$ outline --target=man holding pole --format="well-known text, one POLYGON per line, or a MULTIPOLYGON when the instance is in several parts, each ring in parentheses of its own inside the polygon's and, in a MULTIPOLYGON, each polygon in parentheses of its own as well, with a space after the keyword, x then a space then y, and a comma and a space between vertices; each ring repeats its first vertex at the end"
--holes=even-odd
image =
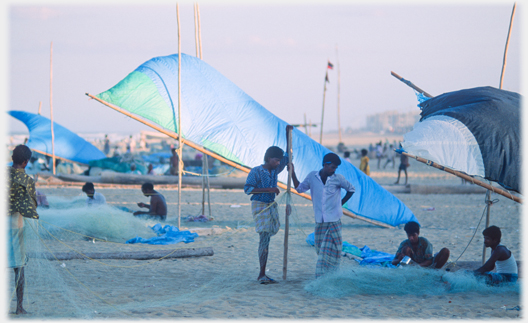
POLYGON ((315 274, 317 278, 330 271, 336 270, 339 266, 342 249, 341 223, 340 219, 343 214, 342 207, 352 196, 355 191, 354 187, 343 175, 334 173, 341 163, 340 157, 333 153, 327 153, 323 159, 323 168, 318 171, 314 171, 310 172, 302 183, 299 182, 293 169, 292 170, 292 179, 295 187, 298 193, 302 193, 310 190, 315 217, 315 246, 318 257, 315 274), (346 194, 341 200, 341 189, 347 190, 346 194))
MULTIPOLYGON (((278 174, 284 170, 289 160, 288 155, 280 148, 276 146, 271 146, 266 150, 264 158, 264 164, 253 168, 248 175, 244 189, 244 193, 251 195, 251 199, 252 212, 256 227, 256 232, 259 233, 259 243, 258 252, 260 268, 260 272, 257 280, 262 284, 266 284, 277 283, 277 281, 268 277, 265 273, 267 263, 270 238, 278 232, 280 227, 280 223, 278 215, 278 207, 274 197, 280 193, 277 187, 278 178, 278 174)), ((293 127, 288 125, 285 133, 289 133, 293 127)))

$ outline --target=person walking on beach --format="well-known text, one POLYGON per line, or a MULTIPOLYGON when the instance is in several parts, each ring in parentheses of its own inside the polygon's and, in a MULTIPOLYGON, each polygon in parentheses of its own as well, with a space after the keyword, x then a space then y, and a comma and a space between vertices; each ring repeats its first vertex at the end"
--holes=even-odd
POLYGON ((500 244, 501 236, 501 231, 499 227, 495 226, 490 226, 483 231, 482 233, 484 237, 484 245, 492 250, 490 257, 484 265, 474 271, 474 274, 480 276, 485 276, 487 284, 496 285, 508 282, 516 282, 518 278, 518 268, 517 263, 511 251, 503 245, 500 244), (495 268, 495 272, 491 271, 495 268))
POLYGON ((411 221, 405 224, 404 229, 407 235, 408 239, 402 242, 399 247, 392 262, 394 266, 398 265, 405 256, 408 256, 415 263, 422 267, 426 267, 438 269, 442 268, 449 258, 450 252, 447 248, 442 248, 438 253, 433 256, 433 246, 425 237, 419 237, 420 230, 420 226, 417 222, 411 221))
POLYGON ((333 153, 329 153, 324 156, 321 170, 310 172, 301 184, 292 168, 292 178, 295 188, 298 193, 302 193, 310 190, 315 218, 315 248, 318 255, 315 274, 316 278, 321 276, 330 271, 336 270, 339 266, 342 249, 341 218, 343 214, 342 207, 352 196, 355 191, 354 187, 343 175, 334 173, 341 163, 341 161, 337 155, 333 153), (347 192, 345 196, 341 199, 341 188, 347 192))
POLYGON ((361 152, 362 157, 361 158, 359 169, 368 176, 370 176, 370 170, 369 161, 368 152, 366 149, 362 149, 361 152))
MULTIPOLYGON (((259 236, 259 241, 258 254, 260 267, 260 271, 257 280, 262 284, 278 283, 273 279, 265 275, 269 249, 270 238, 278 232, 280 227, 280 223, 278 213, 278 207, 274 197, 280 193, 277 187, 278 178, 278 174, 283 171, 288 163, 288 155, 280 148, 276 146, 271 146, 266 151, 264 157, 264 164, 253 168, 248 175, 244 189, 245 194, 251 195, 251 202, 252 214, 256 225, 255 229, 259 236)), ((287 137, 293 126, 288 125, 286 129, 287 137)))
POLYGON ((402 169, 403 170, 405 175, 405 184, 403 185, 407 185, 408 179, 408 178, 407 168, 410 166, 408 156, 407 156, 402 153, 400 153, 400 165, 399 165, 397 181, 396 180, 395 184, 399 184, 399 182, 402 169))
POLYGON ((37 212, 37 201, 35 183, 31 177, 25 173, 25 169, 31 157, 31 151, 26 145, 17 145, 13 151, 12 156, 13 165, 8 168, 9 178, 9 208, 8 213, 9 221, 8 244, 8 267, 14 269, 15 277, 15 286, 17 302, 16 314, 28 314, 23 307, 24 288, 25 282, 24 268, 27 264, 28 258, 25 251, 24 230, 24 226, 25 218, 32 219, 39 219, 37 212))
POLYGON ((148 208, 150 211, 137 211, 132 214, 135 216, 146 216, 157 219, 162 221, 166 221, 167 211, 167 206, 166 201, 163 195, 158 192, 154 190, 153 184, 147 182, 142 185, 141 190, 145 196, 150 197, 150 204, 146 204, 142 202, 137 203, 138 206, 142 208, 148 208))
POLYGON ((172 155, 170 158, 170 175, 178 175, 178 169, 179 157, 177 153, 176 152, 176 148, 171 148, 172 155))
POLYGON ((396 152, 395 152, 392 144, 390 144, 387 154, 387 160, 383 168, 385 169, 388 164, 391 163, 392 163, 392 168, 396 167, 395 166, 395 160, 396 152))

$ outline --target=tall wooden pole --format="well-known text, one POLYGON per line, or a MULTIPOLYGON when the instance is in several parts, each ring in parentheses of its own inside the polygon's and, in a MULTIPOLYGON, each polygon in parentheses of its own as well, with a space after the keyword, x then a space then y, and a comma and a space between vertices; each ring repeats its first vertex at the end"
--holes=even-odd
POLYGON ((328 78, 328 72, 326 72, 325 77, 324 86, 323 97, 322 112, 320 130, 320 142, 319 142, 322 146, 323 131, 324 113, 325 99, 326 89, 326 85, 328 78))
MULTIPOLYGON (((205 187, 207 190, 207 195, 208 205, 209 217, 212 213, 211 209, 210 192, 209 169, 207 155, 204 155, 202 161, 202 169, 206 171, 203 172, 204 180, 202 180, 203 186, 203 205, 205 202, 205 187)), ((198 48, 197 54, 200 59, 203 60, 202 42, 201 37, 201 23, 199 6, 197 2, 195 6, 196 10, 196 22, 197 28, 196 33, 198 48)), ((204 206, 202 209, 204 215, 204 206)))
POLYGON ((202 50, 201 31, 201 24, 200 15, 200 11, 198 3, 196 5, 197 10, 198 24, 198 33, 200 54, 200 59, 204 60, 203 59, 202 50))
MULTIPOLYGON (((499 89, 502 89, 503 85, 503 81, 504 75, 507 59, 507 55, 509 44, 512 27, 514 17, 516 8, 516 3, 514 3, 510 20, 510 23, 506 42, 504 54, 503 59, 499 89)), ((489 227, 490 221, 490 210, 492 205, 491 198, 491 192, 489 189, 486 194, 486 223, 485 228, 489 227)), ((486 246, 483 246, 482 264, 484 264, 486 260, 486 246)))
POLYGON ((338 56, 338 48, 336 43, 336 58, 338 82, 337 87, 337 109, 338 125, 339 143, 342 143, 342 136, 340 118, 340 70, 338 56))
POLYGON ((292 134, 291 129, 287 128, 287 142, 289 162, 288 163, 288 173, 287 188, 286 195, 287 193, 286 202, 285 225, 284 247, 283 266, 283 280, 286 280, 287 276, 287 265, 288 249, 289 227, 289 218, 291 211, 291 192, 292 170, 292 157, 293 152, 292 145, 292 134))
POLYGON ((504 53, 502 70, 501 74, 500 83, 499 89, 502 89, 503 83, 504 72, 505 70, 507 59, 507 55, 509 44, 512 27, 513 22, 515 14, 516 7, 516 3, 514 3, 514 4, 511 16, 508 34, 504 53))
POLYGON ((41 115, 41 111, 42 103, 40 100, 39 102, 38 115, 41 115))
POLYGON ((53 82, 53 42, 51 42, 50 51, 50 115, 51 127, 52 149, 52 161, 53 167, 52 169, 53 175, 56 175, 55 159, 54 144, 54 137, 53 116, 53 90, 52 86, 53 82))
POLYGON ((195 31, 195 37, 196 53, 196 57, 200 57, 199 54, 199 49, 198 32, 198 27, 197 10, 197 5, 195 2, 194 7, 194 13, 195 31))
POLYGON ((181 225, 181 198, 182 180, 183 166, 182 168, 183 150, 182 136, 181 121, 181 62, 182 58, 181 53, 181 32, 179 12, 179 4, 177 2, 177 13, 178 35, 178 130, 178 140, 179 144, 178 151, 178 198, 178 229, 181 225))

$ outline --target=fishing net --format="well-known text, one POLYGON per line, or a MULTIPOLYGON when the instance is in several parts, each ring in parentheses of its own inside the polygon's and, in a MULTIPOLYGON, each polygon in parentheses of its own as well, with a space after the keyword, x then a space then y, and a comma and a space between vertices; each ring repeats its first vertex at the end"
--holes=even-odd
MULTIPOLYGON (((26 248, 30 260, 25 268, 25 288, 23 305, 33 318, 53 319, 57 318, 98 319, 151 317, 152 313, 162 312, 169 316, 180 317, 184 308, 217 309, 230 299, 250 308, 255 305, 246 296, 253 297, 251 286, 255 286, 259 268, 259 236, 256 232, 248 196, 244 196, 244 205, 231 204, 227 193, 217 191, 215 208, 221 206, 231 211, 219 216, 213 211, 214 221, 189 223, 182 221, 182 227, 191 226, 199 229, 232 228, 220 234, 209 236, 200 233, 191 244, 180 243, 169 245, 127 244, 133 237, 152 238, 158 236, 152 229, 159 221, 136 218, 122 206, 118 200, 134 200, 141 193, 123 189, 111 196, 104 191, 108 205, 86 207, 85 195, 69 197, 48 194, 49 209, 38 207, 39 220, 25 219, 26 248), (191 249, 198 251, 214 248, 214 255, 172 259, 169 254, 191 249), (140 261, 130 255, 136 253, 155 255, 162 250, 169 256, 154 256, 140 261), (227 259, 231 264, 225 264, 219 259, 227 259)), ((328 274, 316 280, 314 275, 317 258, 314 248, 306 242, 306 237, 314 231, 313 215, 311 201, 281 193, 276 199, 278 213, 281 224, 279 233, 270 237, 266 274, 278 280, 282 271, 286 205, 290 204, 289 231, 288 275, 303 283, 305 290, 319 297, 343 297, 356 294, 407 294, 411 293, 436 294, 473 291, 485 293, 504 292, 519 293, 518 286, 490 287, 475 278, 460 271, 452 273, 418 268, 395 269, 359 266, 355 260, 342 259, 339 271, 328 274)), ((184 197, 191 194, 189 205, 183 200, 182 214, 201 215, 199 199, 203 194, 200 190, 185 192, 184 197)), ((15 277, 12 269, 5 269, 8 307, 10 314, 16 309, 15 277)), ((177 226, 176 220, 172 218, 161 224, 177 226)), ((162 191, 169 202, 174 200, 169 191, 162 191)))
POLYGON ((341 269, 310 282, 305 286, 305 290, 315 295, 328 298, 337 298, 360 294, 383 295, 404 295, 408 294, 431 295, 438 295, 451 293, 476 292, 485 294, 506 293, 519 293, 519 284, 505 284, 499 287, 486 284, 484 278, 475 276, 470 272, 462 270, 451 272, 414 266, 391 268, 368 266, 350 266, 343 265, 341 269))

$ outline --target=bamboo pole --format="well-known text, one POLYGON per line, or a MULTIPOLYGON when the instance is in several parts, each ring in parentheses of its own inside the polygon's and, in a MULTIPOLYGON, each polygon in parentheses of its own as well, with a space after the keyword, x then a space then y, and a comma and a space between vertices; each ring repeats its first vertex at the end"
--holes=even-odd
POLYGON ((195 31, 195 41, 196 53, 196 57, 199 57, 199 50, 198 33, 198 29, 197 12, 197 5, 195 2, 193 7, 194 11, 194 15, 195 31))
POLYGON ((51 127, 52 149, 52 171, 53 175, 56 175, 55 158, 54 141, 54 137, 53 116, 53 90, 52 86, 53 82, 53 42, 51 42, 50 51, 50 115, 51 127))
POLYGON ((319 142, 322 146, 323 131, 324 113, 325 99, 326 89, 326 85, 328 77, 328 70, 325 75, 324 88, 323 95, 322 114, 321 119, 321 123, 320 128, 321 126, 320 133, 320 140, 319 142))
POLYGON ((198 24, 198 35, 199 41, 200 47, 199 45, 200 53, 200 59, 204 60, 203 59, 202 49, 201 32, 201 24, 200 15, 200 11, 198 3, 196 5, 197 10, 198 24))
POLYGON ((505 70, 507 59, 507 55, 509 44, 512 27, 516 9, 516 3, 514 3, 514 4, 511 16, 508 34, 504 53, 502 70, 501 74, 500 83, 499 89, 502 89, 503 85, 504 72, 505 70))
POLYGON ((287 188, 286 192, 287 196, 286 202, 285 225, 284 249, 283 264, 283 280, 286 280, 287 276, 287 264, 288 250, 289 228, 289 218, 291 211, 291 192, 292 170, 292 157, 293 152, 292 145, 292 137, 291 128, 287 128, 287 147, 289 160, 288 163, 288 173, 287 188))
POLYGON ((510 193, 498 188, 496 188, 488 184, 481 181, 477 180, 472 177, 468 175, 463 173, 438 164, 432 161, 425 159, 421 157, 415 156, 405 152, 400 152, 403 154, 427 165, 444 171, 452 174, 485 188, 510 199, 516 202, 521 203, 523 202, 521 198, 515 196, 510 193))
POLYGON ((179 5, 178 2, 176 8, 177 13, 178 35, 178 130, 178 140, 179 144, 178 151, 179 158, 178 159, 178 229, 181 225, 181 190, 182 184, 181 179, 183 171, 182 167, 183 153, 183 148, 181 122, 181 59, 182 61, 181 52, 181 32, 179 10, 179 5))
POLYGON ((340 119, 340 70, 338 56, 338 48, 336 43, 336 58, 337 62, 336 63, 338 80, 337 87, 337 109, 338 125, 339 143, 342 143, 342 135, 340 119))
MULTIPOLYGON (((487 212, 485 228, 487 228, 489 227, 490 219, 490 214, 491 202, 490 195, 491 197, 491 192, 489 189, 486 193, 486 201, 487 207, 486 205, 487 212)), ((484 245, 483 247, 482 264, 484 264, 486 260, 486 246, 484 245)))
POLYGON ((38 115, 41 115, 41 111, 42 103, 40 100, 39 102, 38 115))
MULTIPOLYGON (((73 161, 59 156, 55 156, 56 159, 60 159, 70 163, 76 163, 84 165, 89 165, 87 164, 73 161)), ((53 156, 52 154, 44 152, 43 151, 32 148, 31 149, 31 150, 35 151, 41 154, 51 157, 53 156)))
POLYGON ((423 94, 424 95, 429 98, 432 98, 433 96, 429 94, 413 84, 413 83, 409 81, 402 78, 402 77, 395 73, 391 71, 391 75, 392 75, 404 83, 418 92, 423 94))
MULTIPOLYGON (((178 134, 162 128, 155 124, 138 117, 125 110, 103 100, 91 94, 86 93, 87 96, 119 112, 154 129, 174 139, 179 139, 178 134)), ((246 173, 250 172, 251 168, 238 164, 200 146, 190 141, 182 139, 182 142, 190 147, 195 149, 220 161, 246 173)), ((389 228, 394 228, 394 227, 384 223, 357 215, 343 208, 343 213, 349 217, 364 221, 379 226, 389 228)), ((310 195, 303 193, 299 193, 293 190, 293 193, 306 199, 311 200, 310 195)), ((276 185, 283 189, 287 189, 286 185, 280 182, 276 185)))

